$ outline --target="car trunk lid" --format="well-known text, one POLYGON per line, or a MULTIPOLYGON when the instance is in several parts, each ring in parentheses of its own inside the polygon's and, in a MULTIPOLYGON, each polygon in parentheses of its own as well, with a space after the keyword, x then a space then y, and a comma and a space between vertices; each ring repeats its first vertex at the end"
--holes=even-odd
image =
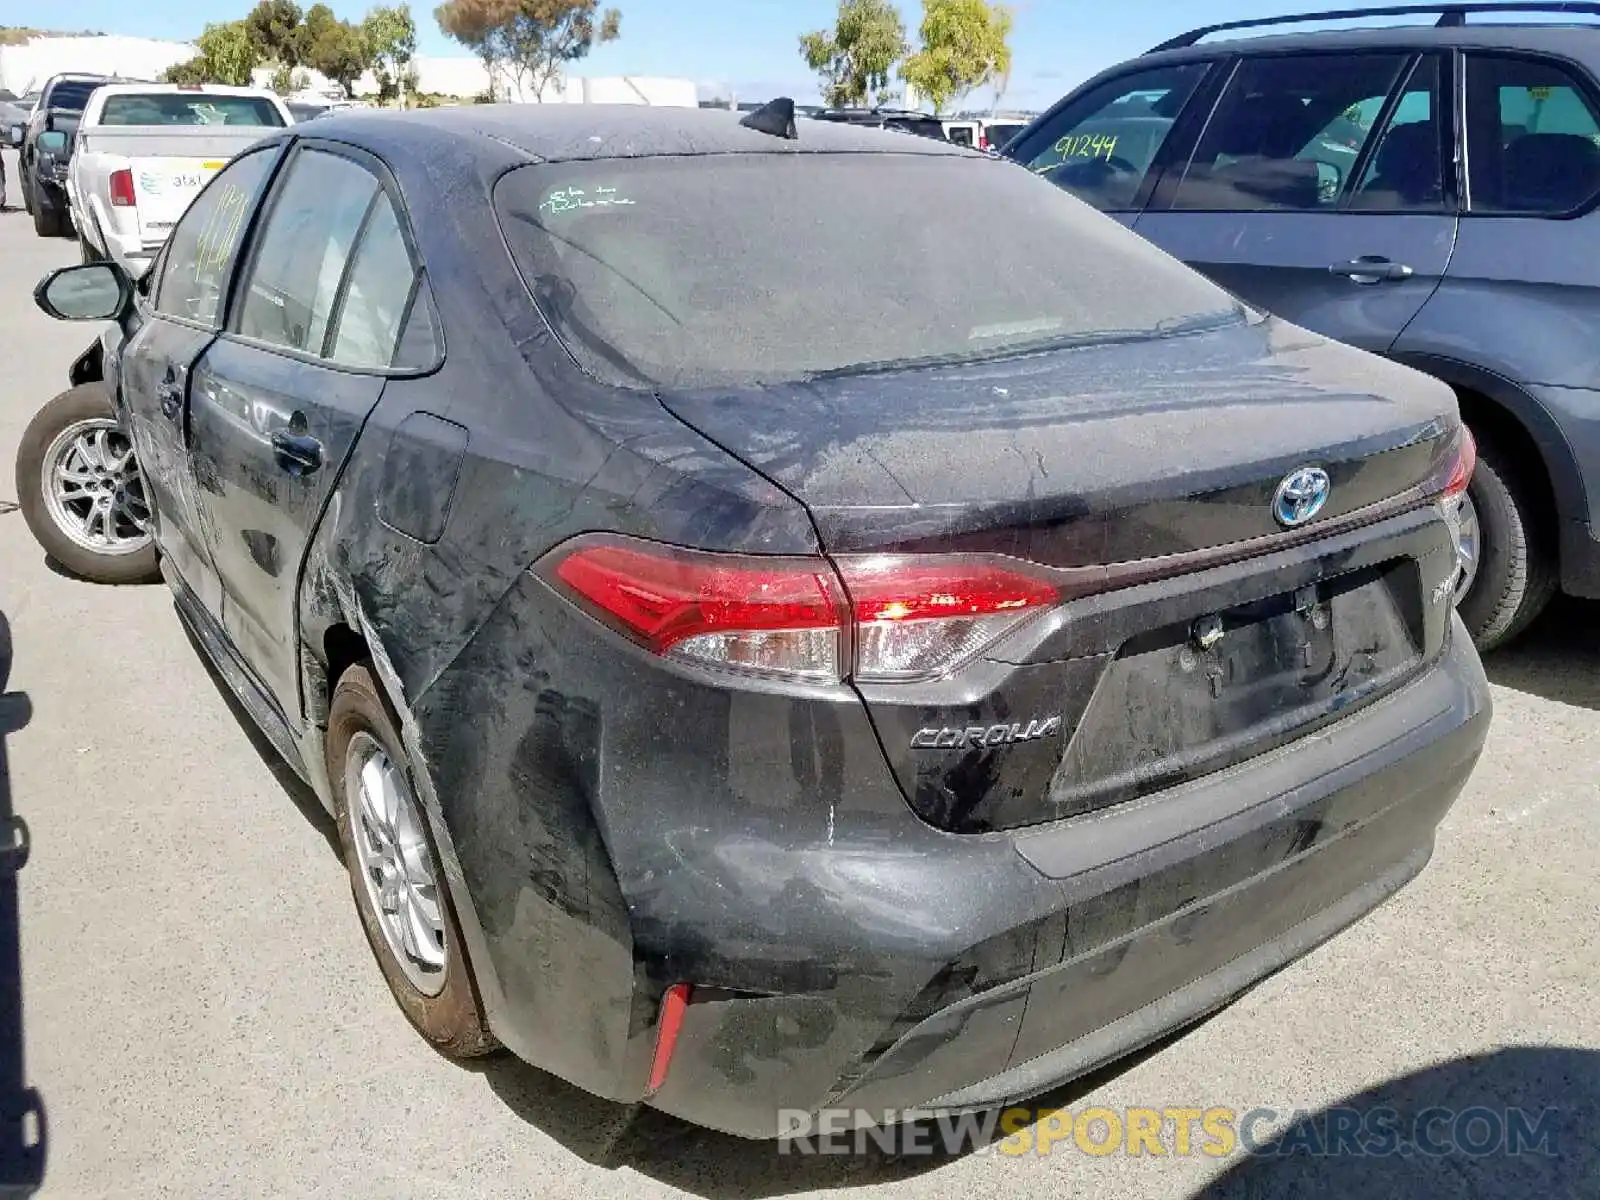
POLYGON ((1432 601, 1453 567, 1452 548, 1438 514, 1387 524, 1381 537, 1366 528, 1421 507, 1459 428, 1452 393, 1425 377, 1271 319, 1191 335, 1090 346, 982 363, 867 372, 740 393, 663 394, 668 410, 772 479, 809 507, 824 547, 850 581, 851 564, 894 555, 983 556, 987 562, 1023 562, 1059 587, 1064 603, 1006 635, 947 678, 859 685, 898 779, 916 811, 940 827, 967 832, 1029 824, 1112 805, 1261 753, 1399 685, 1441 644, 1445 624, 1432 601), (1315 516, 1294 529, 1274 514, 1284 481, 1303 469, 1324 473, 1331 486, 1315 516))

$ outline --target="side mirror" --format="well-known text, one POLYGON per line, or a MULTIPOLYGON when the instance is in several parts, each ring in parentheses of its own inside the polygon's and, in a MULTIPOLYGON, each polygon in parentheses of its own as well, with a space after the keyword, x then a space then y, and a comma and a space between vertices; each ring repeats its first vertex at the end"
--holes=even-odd
POLYGON ((53 131, 41 132, 37 140, 37 144, 40 151, 52 154, 58 153, 66 147, 67 139, 65 132, 53 131))
POLYGON ((10 145, 14 148, 20 148, 24 140, 25 131, 23 126, 19 124, 14 124, 10 126, 8 133, 10 145))
POLYGON ((132 299, 133 284, 124 270, 113 262, 95 262, 61 268, 44 277, 34 290, 34 302, 45 314, 58 320, 113 320, 123 315, 132 299))

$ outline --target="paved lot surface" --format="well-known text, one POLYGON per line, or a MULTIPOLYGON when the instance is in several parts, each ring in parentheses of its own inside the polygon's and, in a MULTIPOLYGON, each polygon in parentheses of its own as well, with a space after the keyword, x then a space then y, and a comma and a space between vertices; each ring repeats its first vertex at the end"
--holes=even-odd
MULTIPOLYGON (((12 686, 32 696, 34 721, 9 741, 15 804, 33 826, 36 853, 21 878, 28 1079, 42 1091, 49 1114, 48 1196, 705 1196, 722 1199, 850 1190, 895 1197, 1483 1196, 1600 1196, 1600 934, 1600 607, 1562 604, 1519 649, 1490 662, 1498 714, 1486 758, 1444 827, 1435 859, 1417 883, 1372 917, 1156 1054, 1051 1098, 1061 1105, 1315 1108, 1343 1104, 1561 1107, 1557 1157, 1261 1160, 1083 1154, 1065 1140, 1047 1157, 779 1159, 770 1147, 701 1133, 648 1114, 628 1127, 618 1112, 512 1061, 463 1070, 426 1050, 389 999, 362 939, 326 822, 235 712, 182 630, 163 588, 96 588, 52 572, 11 506, 0 502, 0 608, 14 627, 12 686)), ((71 243, 39 241, 21 211, 0 213, 0 501, 14 501, 11 464, 20 432, 37 405, 65 386, 65 367, 95 331, 48 322, 27 300, 40 274, 75 257, 71 243)))

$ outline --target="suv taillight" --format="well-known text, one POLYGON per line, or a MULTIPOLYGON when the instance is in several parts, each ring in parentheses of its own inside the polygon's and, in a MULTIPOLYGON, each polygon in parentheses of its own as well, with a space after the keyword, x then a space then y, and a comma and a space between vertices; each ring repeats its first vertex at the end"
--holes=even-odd
POLYGON ((537 571, 583 610, 655 654, 706 667, 800 682, 897 682, 941 677, 972 659, 1022 622, 1055 605, 1061 597, 1054 585, 1010 560, 970 556, 845 556, 837 559, 728 555, 604 535, 585 535, 558 549, 537 571))
POLYGON ((131 170, 124 168, 112 172, 109 179, 110 203, 117 207, 132 207, 136 205, 136 201, 131 170))

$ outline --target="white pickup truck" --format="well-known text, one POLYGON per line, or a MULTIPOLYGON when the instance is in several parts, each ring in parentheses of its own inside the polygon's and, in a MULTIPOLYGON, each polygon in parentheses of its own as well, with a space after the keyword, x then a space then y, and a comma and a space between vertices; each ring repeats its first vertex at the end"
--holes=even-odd
POLYGON ((91 94, 76 131, 67 181, 68 200, 85 261, 112 258, 138 277, 146 268, 194 196, 227 161, 271 131, 294 123, 289 110, 275 94, 265 89, 144 83, 103 85, 91 94))

